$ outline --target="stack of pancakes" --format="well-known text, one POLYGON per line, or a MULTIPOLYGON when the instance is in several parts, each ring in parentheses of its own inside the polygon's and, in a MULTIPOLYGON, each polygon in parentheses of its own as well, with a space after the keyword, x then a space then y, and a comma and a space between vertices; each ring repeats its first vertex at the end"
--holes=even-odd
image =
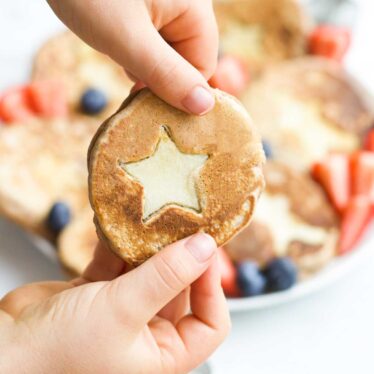
MULTIPOLYGON (((373 107, 366 92, 336 63, 307 55, 307 37, 312 23, 296 0, 216 0, 214 4, 221 36, 221 52, 236 55, 246 62, 253 79, 240 99, 250 113, 257 128, 271 149, 272 157, 265 168, 267 186, 259 203, 252 224, 224 246, 234 261, 251 260, 263 266, 275 256, 291 256, 303 275, 309 275, 319 269, 334 257, 339 224, 338 219, 324 192, 309 175, 311 164, 328 153, 335 151, 351 151, 359 147, 362 135, 373 123, 373 107)), ((67 88, 70 112, 68 119, 50 120, 34 119, 31 123, 0 127, 0 211, 25 229, 56 242, 61 260, 66 267, 76 273, 81 273, 92 257, 97 237, 87 196, 87 174, 86 157, 88 145, 102 120, 114 112, 129 92, 130 83, 119 66, 86 45, 69 32, 49 40, 36 55, 32 76, 33 80, 61 79, 67 88), (47 229, 45 222, 49 210, 54 201, 66 201, 72 209, 73 218, 56 240, 47 229), (107 94, 110 103, 104 112, 96 116, 86 116, 79 112, 79 101, 83 91, 90 87, 98 88, 107 94)))

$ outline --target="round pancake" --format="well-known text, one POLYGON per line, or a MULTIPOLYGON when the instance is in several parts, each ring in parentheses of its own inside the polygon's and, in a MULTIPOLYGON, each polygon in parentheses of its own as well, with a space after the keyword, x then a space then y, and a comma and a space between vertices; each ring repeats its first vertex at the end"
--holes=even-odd
POLYGON ((345 72, 341 66, 324 59, 309 57, 283 63, 268 69, 259 80, 252 84, 242 98, 244 104, 250 112, 263 137, 271 144, 274 158, 301 170, 308 169, 311 164, 333 151, 350 152, 360 146, 360 137, 373 123, 374 118, 372 101, 368 94, 345 72))
POLYGON ((35 57, 32 74, 32 80, 59 80, 65 84, 71 111, 79 113, 80 111, 79 107, 80 99, 84 91, 89 88, 95 88, 99 89, 105 93, 108 99, 108 105, 104 111, 100 114, 100 118, 106 118, 119 108, 123 100, 129 93, 132 83, 127 77, 122 68, 106 56, 91 48, 71 32, 67 31, 52 38, 43 45, 35 57))
POLYGON ((263 186, 262 167, 264 156, 260 140, 246 111, 234 97, 214 89, 216 104, 211 112, 203 116, 189 115, 170 106, 155 96, 146 88, 129 98, 118 112, 104 123, 91 144, 88 160, 90 201, 95 213, 95 221, 99 233, 111 249, 127 262, 134 265, 139 264, 169 244, 197 232, 206 232, 214 237, 218 245, 222 245, 241 229, 247 225, 263 186))
POLYGON ((57 242, 58 254, 61 261, 64 266, 75 275, 81 275, 93 258, 98 239, 95 226, 93 222, 93 217, 94 215, 92 210, 89 206, 77 215, 74 219, 62 232, 59 236, 57 242))
POLYGON ((52 237, 46 226, 45 220, 52 205, 57 201, 64 201, 69 205, 74 214, 88 205, 86 155, 89 143, 97 129, 97 120, 80 117, 72 119, 61 119, 49 120, 35 119, 27 123, 8 126, 0 126, 0 159, 4 160, 0 164, 0 212, 26 229, 48 238, 52 237))
POLYGON ((264 172, 266 183, 266 188, 257 206, 252 223, 224 247, 235 262, 247 260, 255 261, 259 266, 263 267, 274 257, 290 256, 295 262, 303 276, 318 270, 334 257, 338 230, 338 219, 325 194, 321 187, 307 174, 295 172, 290 168, 278 162, 270 161, 265 165, 264 172))
POLYGON ((310 23, 299 3, 295 0, 234 0, 230 1, 215 1, 214 6, 220 33, 220 44, 222 52, 235 55, 241 58, 249 64, 252 73, 257 71, 267 65, 276 62, 306 54, 306 42, 310 23))

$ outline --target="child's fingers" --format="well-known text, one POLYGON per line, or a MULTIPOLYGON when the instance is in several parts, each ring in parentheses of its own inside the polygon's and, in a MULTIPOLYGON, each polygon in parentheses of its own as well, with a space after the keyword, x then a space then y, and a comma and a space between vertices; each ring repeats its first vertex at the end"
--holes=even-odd
POLYGON ((154 93, 173 106, 188 112, 195 114, 202 114, 213 108, 214 104, 214 98, 210 92, 210 88, 203 75, 164 40, 149 20, 141 25, 142 30, 134 30, 134 39, 131 46, 127 45, 131 52, 128 56, 120 55, 115 59, 124 66, 134 76, 150 88, 154 93))
POLYGON ((199 70, 202 75, 208 80, 212 76, 215 71, 217 63, 218 47, 218 30, 214 13, 213 8, 210 1, 204 1, 198 0, 192 2, 187 12, 183 13, 182 15, 163 27, 160 32, 164 39, 168 41, 173 48, 195 67, 199 70))
POLYGON ((175 324, 190 311, 190 286, 188 288, 184 290, 166 305, 158 314, 159 317, 169 320, 173 324, 175 324))
MULTIPOLYGON (((89 282, 100 281, 105 281, 112 280, 122 274, 124 270, 126 265, 124 261, 116 255, 100 240, 96 247, 93 259, 84 272, 82 276, 84 280, 89 282)), ((78 284, 77 282, 74 284, 78 284)))
POLYGON ((198 234, 168 246, 137 268, 111 282, 108 286, 106 300, 111 303, 113 311, 122 321, 125 314, 134 328, 141 329, 166 305, 198 278, 208 268, 216 249, 216 245, 213 239, 205 234, 198 234), (137 308, 129 308, 129 304, 133 306, 136 299, 137 308))
POLYGON ((183 342, 185 347, 184 358, 184 363, 192 366, 185 369, 190 369, 207 358, 217 347, 222 342, 229 332, 231 325, 227 304, 221 285, 221 279, 217 259, 216 257, 206 272, 195 282, 191 285, 191 305, 192 315, 182 318, 176 327, 183 342))

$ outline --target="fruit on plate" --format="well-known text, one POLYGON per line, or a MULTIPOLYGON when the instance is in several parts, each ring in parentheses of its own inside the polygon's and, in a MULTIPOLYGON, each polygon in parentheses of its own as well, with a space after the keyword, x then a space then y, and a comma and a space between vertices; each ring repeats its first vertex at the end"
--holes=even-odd
POLYGON ((367 132, 364 143, 364 149, 370 151, 374 152, 374 129, 371 129, 371 130, 367 132))
POLYGON ((369 197, 365 195, 358 195, 352 197, 347 207, 342 221, 340 238, 338 248, 338 254, 341 255, 345 254, 353 249, 356 244, 357 244, 364 233, 373 216, 373 208, 369 197))
POLYGON ((94 115, 99 113, 103 111, 107 105, 107 99, 105 93, 98 89, 92 88, 86 90, 83 94, 81 98, 80 104, 81 110, 85 113, 90 115, 94 115))
POLYGON ((366 151, 358 151, 352 155, 351 160, 351 168, 352 190, 353 195, 363 195, 369 198, 372 204, 374 204, 374 152, 366 151))
POLYGON ((30 106, 29 98, 27 90, 22 86, 10 89, 4 93, 0 97, 0 119, 6 123, 23 122, 28 120, 35 115, 33 111, 30 106))
POLYGON ((226 92, 235 96, 239 96, 246 88, 248 84, 249 80, 249 73, 247 68, 245 64, 237 57, 229 55, 225 55, 219 59, 216 70, 214 74, 211 78, 209 82, 212 87, 221 89, 226 92))
POLYGON ((270 262, 264 270, 264 274, 267 280, 267 290, 270 292, 274 292, 283 291, 288 289, 292 287, 297 281, 297 269, 292 260, 286 257, 281 257, 275 259, 270 262))
POLYGON ((314 164, 312 168, 312 175, 325 189, 332 203, 339 212, 343 212, 346 207, 347 206, 350 194, 350 182, 349 165, 350 161, 348 155, 340 153, 334 153, 327 156, 325 159, 314 164))
POLYGON ((52 207, 48 215, 47 219, 47 223, 50 230, 56 234, 57 234, 70 222, 71 216, 71 212, 69 207, 66 203, 62 202, 56 202, 52 207))
POLYGON ((344 27, 337 26, 331 25, 321 25, 316 27, 313 31, 310 36, 309 42, 309 46, 310 52, 314 55, 320 56, 335 60, 335 61, 342 62, 350 46, 351 40, 351 35, 350 30, 344 27))
POLYGON ((246 261, 241 263, 237 265, 237 283, 242 293, 242 295, 248 297, 260 295, 264 293, 266 288, 266 280, 264 276, 261 272, 256 263, 250 261, 246 261))
POLYGON ((239 296, 240 292, 236 282, 237 276, 237 271, 233 263, 223 248, 218 248, 218 260, 219 266, 221 273, 221 284, 226 296, 235 297, 239 296))
POLYGON ((64 86, 60 81, 34 81, 26 87, 29 97, 30 106, 34 112, 43 117, 49 118, 66 116, 68 111, 67 98, 64 86))

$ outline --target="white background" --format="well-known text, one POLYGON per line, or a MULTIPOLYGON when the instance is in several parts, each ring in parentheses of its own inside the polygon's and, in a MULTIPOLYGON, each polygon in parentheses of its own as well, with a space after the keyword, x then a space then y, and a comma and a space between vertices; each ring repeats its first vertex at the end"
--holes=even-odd
MULTIPOLYGON (((285 373, 289 374, 330 373, 349 374, 353 373, 368 374, 374 373, 374 247, 373 254, 351 272, 346 278, 318 293, 304 299, 270 309, 233 315, 233 329, 230 336, 214 355, 210 361, 215 373, 254 373, 264 374, 285 373)), ((0 0, 0 90, 12 84, 27 81, 32 56, 36 49, 51 33, 61 29, 61 26, 43 0, 0 0)), ((25 235, 12 225, 0 219, 0 296, 17 286, 26 282, 45 279, 62 279, 64 276, 58 265, 52 264, 32 246, 25 235)), ((348 68, 374 92, 374 2, 370 0, 360 0, 361 10, 356 27, 353 47, 347 61, 348 68)))

